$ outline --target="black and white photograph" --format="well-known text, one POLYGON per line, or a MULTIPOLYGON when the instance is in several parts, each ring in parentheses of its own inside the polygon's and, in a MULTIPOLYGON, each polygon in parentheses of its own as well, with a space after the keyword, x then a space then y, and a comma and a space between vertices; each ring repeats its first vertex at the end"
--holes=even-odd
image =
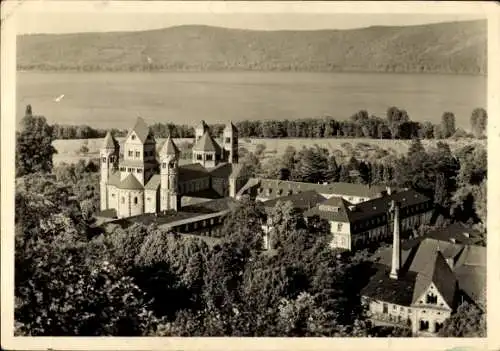
MULTIPOLYGON (((9 273, 2 257, 2 324, 9 322, 8 338, 37 341, 41 337, 124 338, 130 350, 136 337, 162 341, 209 337, 265 339, 279 350, 279 340, 345 340, 329 349, 350 349, 348 340, 371 338, 361 349, 387 349, 391 341, 405 340, 409 350, 421 341, 471 339, 470 346, 495 337, 495 325, 491 325, 488 274, 498 281, 498 266, 487 268, 489 245, 497 245, 496 233, 488 232, 488 164, 496 164, 490 123, 495 123, 490 86, 492 61, 491 15, 497 8, 486 2, 426 8, 417 3, 385 2, 385 11, 375 3, 334 3, 256 2, 66 1, 7 1, 2 4, 2 33, 14 22, 12 43, 2 45, 2 85, 2 250, 11 262, 9 273), (7 286, 11 286, 11 312, 4 313, 7 286)), ((43 349, 71 349, 72 338, 65 344, 44 344, 43 349)))

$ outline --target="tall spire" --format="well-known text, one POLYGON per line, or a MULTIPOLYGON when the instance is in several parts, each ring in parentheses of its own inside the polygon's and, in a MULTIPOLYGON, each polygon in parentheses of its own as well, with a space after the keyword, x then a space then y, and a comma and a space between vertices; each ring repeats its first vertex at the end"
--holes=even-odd
POLYGON ((400 226, 399 209, 399 205, 396 201, 392 200, 391 202, 391 206, 389 210, 390 214, 393 218, 393 245, 392 260, 390 276, 391 279, 398 279, 401 266, 401 259, 400 236, 400 226))
POLYGON ((103 141, 101 148, 104 149, 115 149, 117 144, 117 142, 114 138, 109 131, 108 131, 103 141))

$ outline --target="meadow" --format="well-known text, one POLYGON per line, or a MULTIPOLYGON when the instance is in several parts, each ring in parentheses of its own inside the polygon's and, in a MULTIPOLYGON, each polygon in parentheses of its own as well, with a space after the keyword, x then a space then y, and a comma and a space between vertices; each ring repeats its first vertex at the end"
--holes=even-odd
MULTIPOLYGON (((287 147, 291 146, 299 150, 303 147, 311 147, 316 145, 326 148, 340 159, 345 159, 352 156, 361 159, 371 160, 375 159, 388 158, 402 154, 407 152, 411 141, 407 140, 386 140, 355 138, 290 139, 253 139, 245 138, 239 140, 239 147, 247 150, 251 152, 255 152, 257 145, 261 144, 265 146, 264 152, 260 156, 261 162, 283 154, 287 147)), ((52 143, 58 152, 53 158, 55 165, 62 162, 73 163, 81 159, 88 160, 93 159, 98 157, 102 139, 78 139, 74 140, 56 140, 52 143), (81 153, 80 148, 84 143, 88 148, 88 153, 81 153)), ((480 144, 486 147, 486 140, 470 139, 454 139, 440 140, 447 143, 450 147, 452 151, 459 149, 465 145, 480 144)), ((175 139, 175 143, 182 149, 194 141, 191 139, 175 139)), ((435 147, 439 140, 422 140, 422 143, 426 149, 435 147)), ((157 139, 157 148, 160 148, 165 139, 157 139)), ((184 163, 190 163, 190 160, 182 160, 181 164, 184 163)), ((119 142, 123 143, 123 138, 118 138, 119 142)))

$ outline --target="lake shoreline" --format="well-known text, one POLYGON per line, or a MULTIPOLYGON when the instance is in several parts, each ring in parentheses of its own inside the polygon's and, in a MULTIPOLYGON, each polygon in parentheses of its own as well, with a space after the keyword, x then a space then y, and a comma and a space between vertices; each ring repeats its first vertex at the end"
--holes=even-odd
POLYGON ((44 73, 55 74, 59 73, 64 74, 66 73, 77 74, 99 73, 108 74, 114 73, 119 74, 132 74, 136 73, 140 74, 155 73, 195 73, 236 73, 250 73, 263 74, 268 73, 277 74, 281 73, 288 74, 292 73, 317 74, 372 74, 409 75, 448 76, 467 76, 488 78, 488 73, 456 72, 432 71, 395 71, 373 70, 351 70, 347 69, 341 70, 287 70, 283 69, 271 70, 245 69, 191 69, 181 70, 177 69, 131 70, 124 69, 113 70, 99 69, 87 70, 75 68, 73 69, 23 69, 17 68, 16 73, 44 73))

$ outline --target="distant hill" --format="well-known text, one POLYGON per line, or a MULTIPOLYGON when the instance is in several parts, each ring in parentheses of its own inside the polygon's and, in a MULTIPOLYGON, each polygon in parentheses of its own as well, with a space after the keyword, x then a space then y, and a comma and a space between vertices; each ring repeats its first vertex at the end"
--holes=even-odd
POLYGON ((319 71, 421 72, 440 73, 485 74, 487 65, 487 21, 467 21, 413 26, 380 26, 348 30, 278 31, 263 31, 232 29, 194 25, 173 27, 164 29, 135 32, 86 33, 76 34, 47 34, 18 36, 17 65, 20 70, 130 71, 238 70, 319 71))

